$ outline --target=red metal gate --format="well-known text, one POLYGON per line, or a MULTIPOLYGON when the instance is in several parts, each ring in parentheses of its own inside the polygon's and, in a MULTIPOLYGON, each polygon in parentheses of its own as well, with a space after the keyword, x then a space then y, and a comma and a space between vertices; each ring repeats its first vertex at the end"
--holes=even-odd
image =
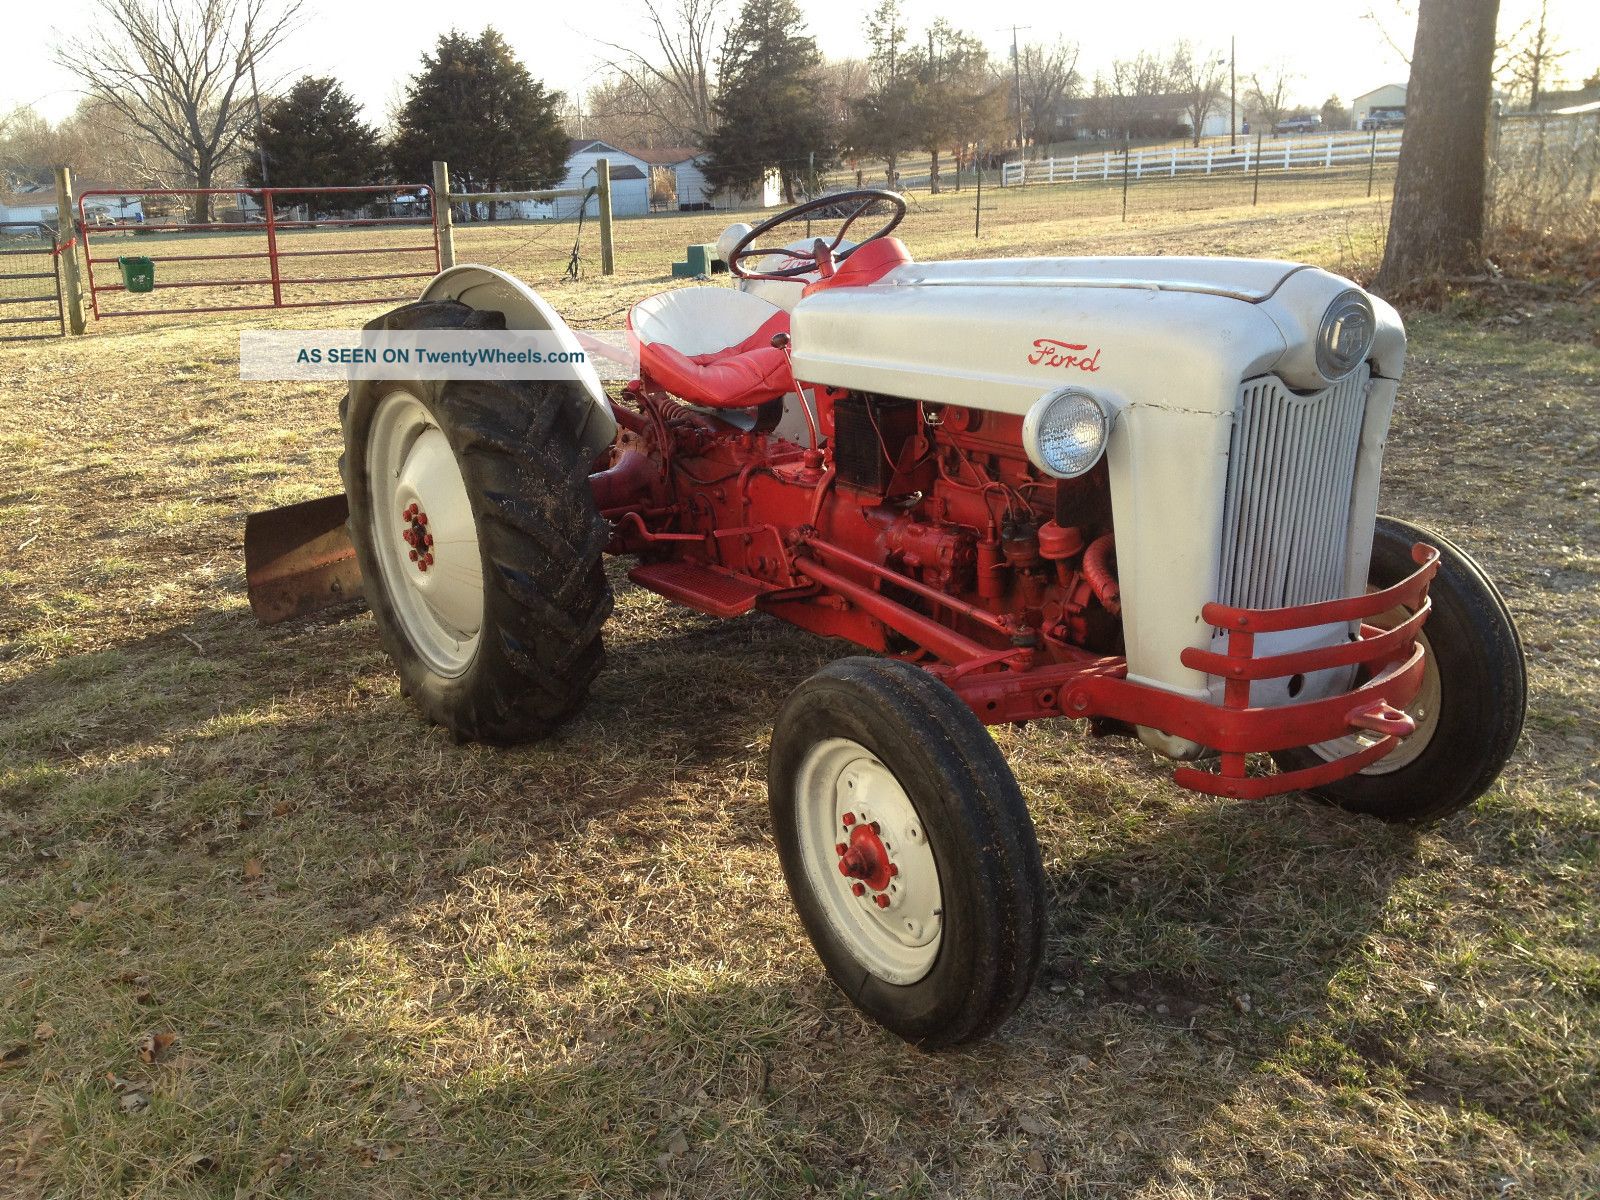
POLYGON ((96 318, 403 302, 416 296, 372 294, 330 296, 325 293, 354 284, 432 277, 440 269, 436 206, 425 184, 348 187, 91 190, 79 195, 79 225, 83 235, 91 303, 96 318), (147 258, 154 264, 155 289, 212 289, 206 304, 183 307, 128 305, 108 309, 101 296, 131 295, 117 268, 121 258, 147 258), (212 222, 127 220, 128 202, 136 198, 232 196, 237 219, 212 222), (395 228, 428 229, 427 244, 312 245, 306 234, 320 230, 382 231, 395 228), (396 260, 387 265, 406 269, 369 271, 347 275, 308 274, 295 266, 303 259, 355 256, 396 260), (374 216, 312 215, 312 209, 335 197, 354 200, 358 194, 372 197, 360 207, 399 209, 403 215, 374 216), (267 275, 242 278, 221 278, 205 263, 265 261, 267 275), (121 207, 121 218, 108 217, 107 208, 121 207), (295 218, 294 209, 304 207, 306 216, 295 218), (279 214, 280 206, 292 214, 287 220, 279 214), (105 253, 111 244, 122 253, 105 253), (108 266, 115 278, 105 282, 108 266), (320 287, 322 295, 304 290, 320 287))
POLYGON ((0 222, 0 341, 17 341, 66 335, 66 324, 62 301, 59 256, 63 248, 57 245, 54 231, 41 222, 0 222), (53 325, 54 329, 44 330, 42 325, 53 325))

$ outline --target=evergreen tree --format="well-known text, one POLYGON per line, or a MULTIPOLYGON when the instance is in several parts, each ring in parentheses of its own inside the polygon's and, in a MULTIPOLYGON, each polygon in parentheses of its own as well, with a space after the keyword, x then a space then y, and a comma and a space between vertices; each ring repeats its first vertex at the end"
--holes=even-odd
POLYGON ((272 186, 281 187, 355 186, 377 182, 386 162, 377 130, 362 121, 356 103, 333 78, 304 76, 287 93, 267 103, 243 174, 250 187, 272 186), (262 159, 266 161, 267 179, 262 178, 262 159))
POLYGON ((724 41, 719 91, 714 106, 716 129, 706 141, 711 156, 705 172, 713 185, 747 193, 759 187, 771 169, 779 170, 786 201, 795 202, 797 187, 813 161, 819 169, 832 157, 833 125, 826 105, 821 56, 794 0, 746 0, 724 41))
POLYGON ((541 189, 563 179, 569 144, 558 115, 562 94, 548 91, 530 75, 498 32, 490 27, 475 39, 456 31, 441 36, 433 53, 423 55, 423 68, 410 82, 397 121, 390 152, 396 174, 405 179, 430 179, 433 160, 449 162, 453 186, 469 191, 499 191, 514 183, 541 189))

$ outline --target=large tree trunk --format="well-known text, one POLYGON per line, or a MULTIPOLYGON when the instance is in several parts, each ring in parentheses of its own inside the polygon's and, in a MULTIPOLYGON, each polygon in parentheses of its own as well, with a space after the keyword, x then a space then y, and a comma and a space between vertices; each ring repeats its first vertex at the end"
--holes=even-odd
MULTIPOLYGON (((190 219, 192 224, 209 224, 212 219, 212 203, 214 198, 208 194, 200 194, 191 197, 191 210, 190 219)), ((209 158, 202 158, 195 173, 195 188, 206 189, 213 187, 215 167, 209 158)))
POLYGON ((941 192, 940 179, 940 162, 938 149, 934 148, 931 152, 930 183, 930 194, 937 194, 941 192))
POLYGON ((1406 119, 1386 248, 1376 287, 1387 291, 1433 275, 1475 273, 1480 263, 1484 231, 1488 122, 1498 0, 1421 0, 1407 101, 1406 119))

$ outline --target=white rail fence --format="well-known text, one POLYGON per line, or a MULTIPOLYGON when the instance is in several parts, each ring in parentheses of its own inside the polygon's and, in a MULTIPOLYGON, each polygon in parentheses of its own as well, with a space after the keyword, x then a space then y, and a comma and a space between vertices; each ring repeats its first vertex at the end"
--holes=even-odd
MULTIPOLYGON (((1401 130, 1361 134, 1275 140, 1269 143, 1243 142, 1235 149, 1218 146, 1160 148, 1135 151, 1127 155, 1126 171, 1129 179, 1174 178, 1183 175, 1205 175, 1252 172, 1258 165, 1264 170, 1355 165, 1398 159, 1401 140, 1401 130)), ((1110 150, 1099 153, 1029 161, 1008 162, 1002 166, 1002 186, 1121 179, 1124 173, 1124 154, 1110 150)))

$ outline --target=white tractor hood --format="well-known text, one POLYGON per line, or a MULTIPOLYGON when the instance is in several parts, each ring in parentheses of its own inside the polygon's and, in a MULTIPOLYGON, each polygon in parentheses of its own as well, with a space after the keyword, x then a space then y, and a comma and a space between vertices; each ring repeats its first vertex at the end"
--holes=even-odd
POLYGON ((884 277, 881 283, 902 286, 928 285, 1035 286, 1117 288, 1204 293, 1255 303, 1269 298, 1291 273, 1309 268, 1288 261, 1194 257, 1142 257, 1035 258, 914 263, 898 268, 884 277))
MULTIPOLYGON (((1240 380, 1292 365, 1307 352, 1322 313, 1335 296, 1354 284, 1320 269, 1287 262, 1240 259, 1113 257, 962 261, 906 264, 869 286, 825 289, 804 298, 793 308, 793 360, 799 379, 834 387, 1021 414, 1050 389, 1073 383, 1091 388, 1114 408, 1130 403, 1218 412, 1231 411, 1240 380)), ((1375 347, 1397 372, 1404 343, 1398 320, 1378 301, 1383 332, 1375 347)))

